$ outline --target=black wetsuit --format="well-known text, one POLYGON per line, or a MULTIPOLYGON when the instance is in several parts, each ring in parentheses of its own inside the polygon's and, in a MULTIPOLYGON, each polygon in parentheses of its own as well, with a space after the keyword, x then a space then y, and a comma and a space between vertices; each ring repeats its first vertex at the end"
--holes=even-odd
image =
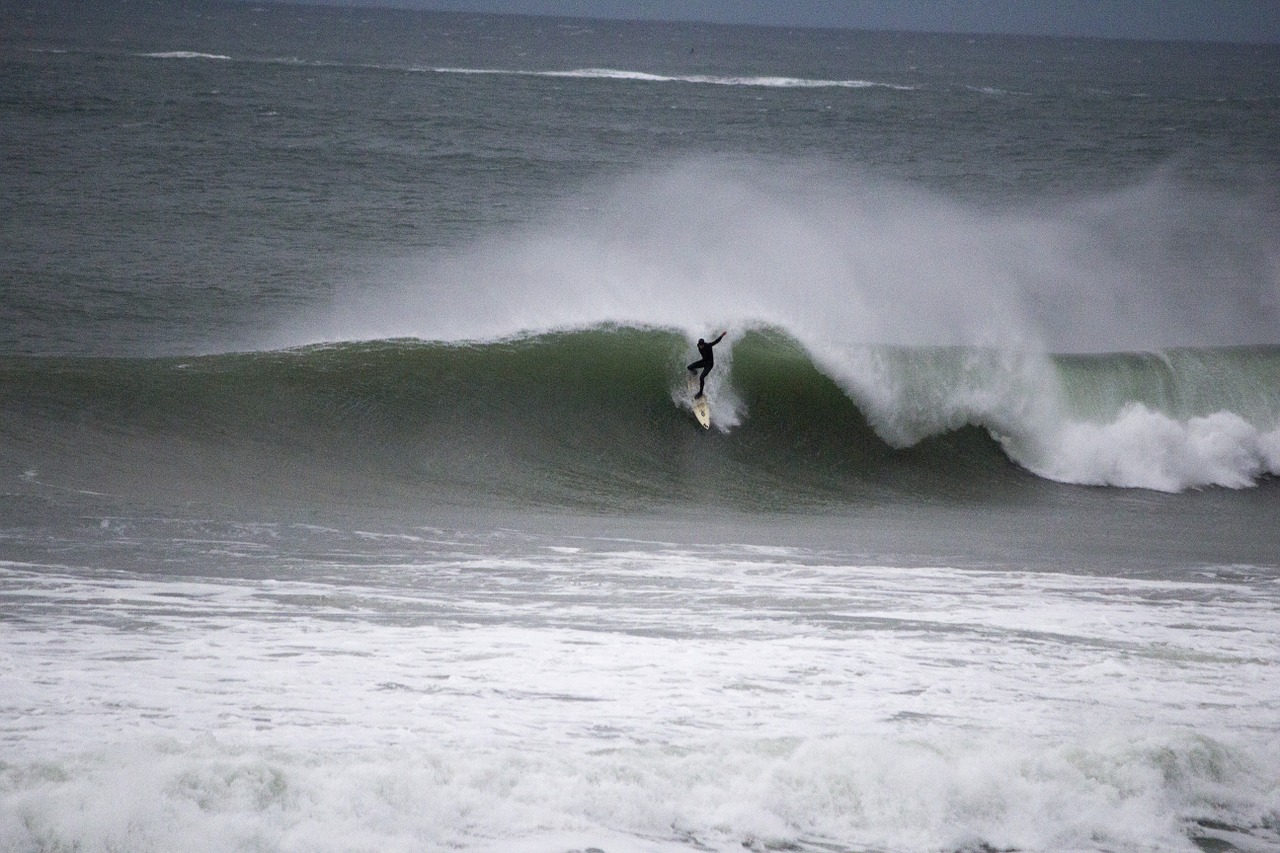
POLYGON ((699 385, 699 390, 696 397, 703 396, 706 377, 714 365, 713 347, 723 339, 726 333, 723 333, 713 341, 709 343, 700 338, 697 345, 701 359, 689 365, 687 369, 692 372, 701 369, 699 385))

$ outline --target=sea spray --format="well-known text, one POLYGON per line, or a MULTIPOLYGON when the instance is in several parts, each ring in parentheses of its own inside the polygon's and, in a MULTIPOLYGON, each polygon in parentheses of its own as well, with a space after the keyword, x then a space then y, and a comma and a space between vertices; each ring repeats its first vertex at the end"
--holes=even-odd
MULTIPOLYGON (((1190 411, 1156 405, 1141 424, 1128 405, 1146 401, 1119 384, 1090 390, 1085 408, 1050 353, 1129 350, 1192 344, 1205 348, 1280 340, 1275 239, 1255 221, 1263 202, 1182 186, 1170 169, 1108 195, 992 210, 917 189, 812 163, 691 159, 578 191, 533 223, 439 257, 410 263, 395 280, 376 283, 343 297, 328 318, 309 318, 310 336, 345 338, 413 337, 431 340, 489 340, 611 323, 682 330, 690 341, 714 327, 775 329, 797 341, 848 394, 884 442, 899 448, 967 426, 984 427, 1027 470, 1064 482, 1179 490, 1207 485, 1239 486, 1276 472, 1271 446, 1280 411, 1265 391, 1259 414, 1252 368, 1226 376, 1228 386, 1244 391, 1217 406, 1190 411), (1245 416, 1249 427, 1226 429, 1233 415, 1245 416), (1089 407, 1110 394, 1111 402, 1095 412, 1089 407)), ((713 390, 724 384, 716 422, 724 430, 750 416, 725 361, 714 376, 713 390)), ((1203 394, 1204 379, 1185 375, 1170 385, 1181 400, 1203 394)), ((1220 380, 1227 359, 1212 359, 1220 380)))
POLYGON ((406 337, 430 340, 493 340, 517 334, 617 323, 679 328, 696 337, 711 326, 763 324, 783 329, 806 345, 992 346, 1055 352, 1113 351, 1280 342, 1280 248, 1266 228, 1263 203, 1185 187, 1163 172, 1108 196, 999 208, 965 203, 917 188, 820 164, 718 159, 686 160, 583 186, 523 225, 496 230, 472 243, 390 263, 370 279, 345 289, 326 310, 309 309, 282 328, 268 345, 406 337))

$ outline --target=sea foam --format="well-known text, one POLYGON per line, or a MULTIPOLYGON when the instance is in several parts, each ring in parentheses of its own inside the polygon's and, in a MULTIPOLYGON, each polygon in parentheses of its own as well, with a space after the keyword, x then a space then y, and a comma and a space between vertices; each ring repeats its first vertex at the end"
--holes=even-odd
MULTIPOLYGON (((1268 581, 1150 580, 1036 572, 874 567, 791 550, 547 538, 516 545, 508 530, 494 536, 504 553, 474 547, 487 540, 418 530, 371 563, 343 564, 330 531, 311 530, 294 555, 314 580, 210 578, 179 581, 124 572, 83 575, 78 568, 0 563, 6 612, 29 616, 0 620, 0 677, 6 752, 0 771, 0 849, 383 850, 607 849, 675 853, 690 849, 1191 849, 1189 834, 1236 832, 1261 850, 1275 834, 1275 739, 1257 738, 1257 724, 1273 707, 1276 653, 1265 629, 1272 615, 1258 598, 1268 581)), ((224 541, 183 538, 175 546, 216 560, 224 541)), ((284 545, 278 530, 240 535, 284 545)))
POLYGON ((1126 486, 1173 492, 1196 487, 1214 485, 1236 488, 1254 485, 1261 476, 1280 475, 1280 426, 1270 429, 1255 427, 1233 412, 1223 411, 1182 421, 1138 404, 1130 404, 1108 423, 1066 423, 1050 436, 1040 438, 1038 452, 1023 454, 1014 442, 1011 449, 1015 458, 1037 473, 1055 480, 1082 484, 1126 486))

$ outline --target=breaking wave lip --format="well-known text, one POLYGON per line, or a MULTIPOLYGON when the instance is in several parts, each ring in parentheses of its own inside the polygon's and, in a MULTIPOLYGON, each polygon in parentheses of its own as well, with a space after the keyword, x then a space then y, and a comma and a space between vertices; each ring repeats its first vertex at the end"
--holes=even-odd
POLYGON ((1275 348, 1172 350, 1159 359, 1125 354, 1086 357, 976 348, 861 348, 818 351, 815 361, 856 404, 880 439, 900 450, 969 425, 983 428, 1014 463, 1037 476, 1065 484, 1130 488, 1173 493, 1207 487, 1248 488, 1280 473, 1280 402, 1270 392, 1280 361, 1275 348))
POLYGON ((1106 423, 1072 422, 1061 425, 1053 434, 1053 449, 1029 460, 1005 441, 1011 456, 1042 477, 1072 484, 1146 489, 1171 493, 1211 486, 1239 489, 1256 486, 1264 477, 1280 475, 1280 425, 1271 430, 1251 424, 1234 412, 1222 411, 1182 420, 1151 409, 1137 402, 1127 405, 1114 419, 1106 423))
MULTIPOLYGON (((541 70, 510 68, 476 68, 445 66, 440 67, 375 63, 351 63, 291 57, 239 60, 269 64, 304 65, 323 67, 351 67, 377 70, 459 75, 531 77, 577 79, 614 80, 636 82, 671 83, 785 89, 860 89, 881 88, 899 91, 915 91, 917 86, 879 81, 856 79, 837 80, 769 75, 700 74, 663 74, 633 70, 605 68, 584 68, 565 70, 541 70)), ((135 54, 144 58, 231 61, 235 58, 227 55, 178 50, 135 54)))
POLYGON ((588 68, 558 71, 542 71, 511 69, 478 69, 454 67, 438 67, 430 70, 442 74, 501 75, 616 80, 663 83, 685 83, 711 85, 771 88, 887 88, 902 91, 913 91, 915 86, 857 79, 837 80, 761 75, 667 74, 608 68, 588 68))
POLYGON ((215 54, 193 51, 163 51, 138 54, 138 55, 145 58, 162 59, 190 59, 209 60, 228 61, 232 59, 229 55, 215 54))

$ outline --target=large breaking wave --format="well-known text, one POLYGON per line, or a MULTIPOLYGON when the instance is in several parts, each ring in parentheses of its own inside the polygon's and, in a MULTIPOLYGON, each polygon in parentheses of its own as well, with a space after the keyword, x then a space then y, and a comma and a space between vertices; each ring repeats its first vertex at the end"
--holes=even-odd
MULTIPOLYGON (((410 339, 446 343, 522 340, 525 347, 583 345, 605 327, 657 331, 662 357, 647 367, 647 382, 666 387, 698 337, 727 328, 733 365, 713 374, 718 422, 734 447, 768 434, 768 459, 779 459, 784 435, 802 432, 841 459, 870 444, 900 453, 976 427, 984 452, 995 446, 1027 472, 1060 482, 1177 491, 1207 486, 1246 487, 1280 469, 1280 367, 1280 246, 1266 225, 1277 202, 1266 191, 1196 187, 1170 169, 1110 194, 1029 204, 977 204, 815 163, 689 159, 578 190, 525 225, 496 231, 465 246, 384 264, 368 280, 345 288, 325 311, 308 310, 260 345, 267 348, 331 341, 410 339)), ((618 363, 644 361, 638 338, 613 339, 618 363)), ((611 379, 599 392, 609 399, 637 390, 617 390, 611 379)), ((603 414, 608 422, 635 420, 635 412, 603 414)), ((598 357, 585 351, 566 371, 598 357)))
POLYGON ((1280 472, 1280 348, 1177 349, 1158 355, 1042 355, 969 347, 864 346, 813 354, 792 336, 773 328, 731 329, 708 384, 717 429, 705 434, 690 418, 683 371, 692 345, 679 330, 609 325, 488 342, 377 341, 182 359, 9 359, 0 364, 7 456, 20 469, 88 489, 112 491, 122 483, 247 484, 261 491, 378 493, 470 503, 494 501, 633 510, 695 501, 767 510, 896 497, 1008 497, 1009 490, 1031 487, 1037 479, 1174 491, 1207 486, 1245 487, 1280 472))

